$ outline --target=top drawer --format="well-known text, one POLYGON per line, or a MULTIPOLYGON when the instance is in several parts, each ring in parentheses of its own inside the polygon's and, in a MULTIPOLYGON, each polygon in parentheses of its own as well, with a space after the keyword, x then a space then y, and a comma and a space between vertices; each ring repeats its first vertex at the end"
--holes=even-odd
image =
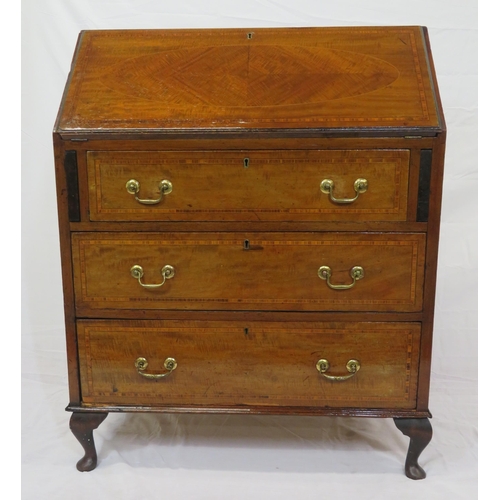
POLYGON ((407 215, 409 160, 409 150, 301 151, 221 151, 176 152, 154 151, 139 152, 93 151, 87 153, 90 219, 94 221, 230 221, 315 221, 319 220, 348 221, 405 221, 407 215))

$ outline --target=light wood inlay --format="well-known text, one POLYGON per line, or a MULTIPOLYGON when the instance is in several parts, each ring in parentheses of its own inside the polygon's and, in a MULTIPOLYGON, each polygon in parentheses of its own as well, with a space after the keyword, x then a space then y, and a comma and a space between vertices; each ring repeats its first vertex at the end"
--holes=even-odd
POLYGON ((446 129, 426 27, 391 27, 210 29, 174 30, 94 30, 81 32, 53 133, 56 173, 68 363, 71 427, 86 454, 77 464, 78 471, 90 471, 98 464, 92 433, 109 412, 161 412, 392 417, 410 441, 405 471, 414 480, 426 476, 416 460, 431 438, 429 398, 438 244, 446 129), (347 378, 349 359, 359 362, 360 370, 347 378), (328 359, 327 375, 317 371, 319 359, 328 359), (169 192, 160 196, 161 181, 169 192))
POLYGON ((437 127, 438 123, 421 30, 417 27, 376 28, 340 28, 333 32, 329 28, 231 29, 222 33, 218 30, 127 30, 83 32, 80 44, 79 57, 73 72, 79 76, 73 79, 67 93, 67 104, 63 111, 57 128, 61 133, 90 129, 109 130, 154 129, 190 131, 210 128, 231 129, 350 128, 391 127, 437 127))
POLYGON ((219 46, 175 49, 126 60, 114 66, 100 77, 100 83, 109 89, 132 98, 140 98, 164 102, 171 106, 183 106, 250 107, 300 105, 359 96, 386 87, 399 78, 399 72, 396 67, 380 59, 354 52, 329 48, 253 44, 249 41, 246 45, 219 46), (143 72, 137 74, 136 67, 144 68, 143 72), (217 69, 213 65, 212 60, 218 60, 217 69))
POLYGON ((415 405, 420 326, 416 323, 329 323, 197 322, 174 322, 78 321, 83 398, 86 403, 145 404, 204 404, 322 406, 411 408, 415 405), (350 359, 357 359, 361 365, 359 372, 351 379, 341 382, 328 381, 317 372, 315 365, 320 358, 327 358, 331 364, 330 374, 346 375, 345 363, 350 359), (165 379, 146 380, 137 373, 133 363, 137 357, 145 357, 149 362, 148 373, 162 373, 164 358, 173 357, 178 363, 177 368, 165 379))
POLYGON ((75 281, 75 290, 78 308, 86 309, 115 308, 146 308, 196 309, 271 310, 354 310, 377 311, 417 311, 421 309, 425 234, 358 234, 342 233, 309 235, 302 233, 202 233, 161 235, 157 233, 128 234, 106 233, 75 233, 73 237, 75 281), (363 265, 366 275, 352 289, 343 291, 332 290, 317 275, 319 267, 328 264, 332 269, 332 283, 349 284, 352 280, 349 273, 352 266, 363 265), (130 267, 139 264, 145 271, 144 282, 151 283, 161 281, 160 269, 167 264, 174 266, 177 275, 160 288, 152 290, 143 289, 130 274, 130 267), (244 249, 244 240, 249 241, 249 250, 244 249))
POLYGON ((97 151, 88 153, 90 208, 90 220, 122 220, 133 221, 166 220, 227 221, 231 220, 264 221, 310 221, 319 220, 386 221, 405 220, 407 211, 409 167, 409 150, 327 151, 299 151, 273 152, 253 151, 229 152, 225 151, 185 152, 107 152, 97 151), (173 183, 173 190, 156 205, 141 205, 124 187, 130 178, 140 182, 139 198, 158 198, 158 183, 165 178, 173 183), (366 178, 370 186, 352 204, 337 204, 330 201, 329 195, 321 192, 320 185, 324 178, 334 181, 334 196, 338 198, 353 198, 356 194, 353 187, 355 179, 366 178), (245 157, 249 160, 248 167, 243 166, 245 157))

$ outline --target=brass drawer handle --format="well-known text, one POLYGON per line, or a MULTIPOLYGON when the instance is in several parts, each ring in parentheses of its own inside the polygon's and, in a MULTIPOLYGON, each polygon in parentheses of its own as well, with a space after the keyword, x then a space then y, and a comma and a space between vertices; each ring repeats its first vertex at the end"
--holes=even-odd
POLYGON ((327 285, 332 289, 337 290, 346 290, 354 287, 356 282, 364 277, 364 271, 363 267, 359 266, 355 266, 350 270, 350 274, 353 281, 351 284, 345 285, 335 285, 330 283, 331 272, 331 268, 327 266, 321 266, 318 270, 318 276, 322 279, 327 281, 327 285))
POLYGON ((328 194, 331 201, 338 204, 348 204, 352 203, 357 200, 359 194, 365 193, 368 188, 368 181, 363 178, 358 178, 354 183, 354 189, 356 193, 356 197, 348 199, 335 198, 333 194, 334 186, 334 182, 329 179, 325 179, 320 183, 320 188, 323 193, 328 194))
POLYGON ((126 188, 128 193, 132 194, 139 203, 147 205, 152 205, 160 203, 164 195, 168 194, 173 191, 173 186, 171 182, 167 180, 162 180, 159 184, 160 195, 158 199, 150 200, 152 199, 141 199, 137 196, 139 192, 140 188, 140 183, 134 179, 130 179, 126 184, 126 188))
POLYGON ((144 274, 143 268, 139 265, 134 265, 130 270, 131 276, 138 280, 139 284, 143 287, 149 289, 159 288, 164 284, 167 279, 171 279, 175 276, 175 271, 174 267, 170 265, 166 265, 162 268, 161 273, 163 277, 163 281, 158 284, 144 284, 141 280, 144 274))
POLYGON ((165 373, 155 374, 144 373, 148 365, 147 359, 143 357, 138 357, 135 362, 135 366, 138 373, 142 376, 149 379, 157 379, 162 378, 169 375, 172 371, 176 369, 177 365, 177 361, 173 358, 167 358, 164 362, 164 366, 167 371, 165 373))
POLYGON ((328 375, 325 372, 330 368, 330 364, 328 360, 324 359, 317 360, 316 367, 320 374, 329 380, 336 381, 343 381, 348 379, 352 377, 360 370, 361 366, 359 361, 355 359, 349 360, 346 365, 347 370, 349 373, 349 375, 340 376, 328 375))

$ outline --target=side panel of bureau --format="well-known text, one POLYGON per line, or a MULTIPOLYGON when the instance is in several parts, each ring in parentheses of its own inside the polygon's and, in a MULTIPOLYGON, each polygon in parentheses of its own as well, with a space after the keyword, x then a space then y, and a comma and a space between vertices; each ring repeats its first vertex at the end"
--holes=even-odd
POLYGON ((420 323, 373 323, 257 322, 94 321, 78 321, 78 335, 83 399, 84 403, 165 405, 268 405, 385 408, 415 408, 420 338, 420 323), (328 360, 331 366, 323 375, 315 366, 321 358, 328 360), (350 374, 345 365, 351 360, 359 362, 359 371, 350 374), (168 371, 164 364, 169 357, 178 364, 172 371, 168 371), (147 367, 141 372, 134 363, 141 358, 147 361, 147 367), (327 379, 324 375, 337 376, 340 380, 327 379))

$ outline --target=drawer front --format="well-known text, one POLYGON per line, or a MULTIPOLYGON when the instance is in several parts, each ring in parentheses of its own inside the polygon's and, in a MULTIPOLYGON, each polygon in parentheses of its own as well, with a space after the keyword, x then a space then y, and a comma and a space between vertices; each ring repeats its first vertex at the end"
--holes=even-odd
POLYGON ((276 151, 140 152, 92 151, 87 154, 89 191, 90 219, 96 221, 148 221, 171 220, 213 221, 236 220, 301 221, 328 220, 351 221, 389 221, 406 220, 408 194, 409 150, 321 151, 301 151, 276 151))
POLYGON ((73 238, 74 279, 77 311, 80 315, 103 309, 285 310, 402 311, 419 311, 422 307, 423 276, 425 251, 425 233, 358 234, 346 233, 170 233, 74 233, 73 238))
POLYGON ((77 325, 82 394, 83 403, 184 406, 195 405, 279 405, 319 407, 415 408, 419 353, 420 323, 350 323, 186 322, 149 321, 84 321, 77 325), (319 360, 327 360, 330 366, 323 374, 317 369, 319 360), (347 365, 350 360, 357 362, 359 369, 348 370, 347 365))

